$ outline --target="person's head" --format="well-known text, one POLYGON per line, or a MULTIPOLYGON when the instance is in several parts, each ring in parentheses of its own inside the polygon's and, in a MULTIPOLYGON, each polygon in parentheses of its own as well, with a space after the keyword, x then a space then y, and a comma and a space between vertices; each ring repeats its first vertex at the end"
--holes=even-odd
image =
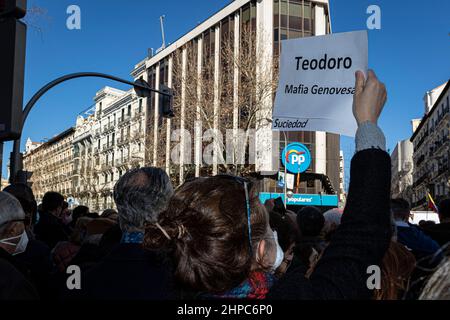
POLYGON ((330 240, 331 237, 337 229, 341 223, 342 213, 339 208, 335 208, 325 212, 323 215, 324 219, 324 226, 321 231, 323 235, 326 240, 330 240))
POLYGON ((101 216, 96 212, 90 212, 87 214, 85 215, 90 218, 95 219, 99 218, 101 216))
POLYGON ((271 211, 269 214, 269 223, 272 230, 277 232, 278 241, 281 247, 285 253, 294 245, 298 237, 297 229, 296 229, 291 220, 287 215, 283 216, 277 212, 271 211))
POLYGON ((85 243, 89 243, 98 245, 103 235, 104 234, 115 224, 113 220, 102 218, 95 218, 86 225, 86 237, 84 240, 85 243))
POLYGON ((161 169, 152 167, 146 167, 129 171, 119 179, 114 188, 114 200, 118 210, 120 228, 125 232, 143 232, 145 223, 157 221, 158 216, 162 211, 166 209, 168 202, 173 193, 173 188, 169 178, 165 171, 161 169))
POLYGON ((1 248, 10 254, 18 254, 24 252, 28 243, 28 239, 25 230, 25 226, 24 222, 25 218, 25 214, 19 201, 15 197, 8 193, 4 192, 0 192, 0 248, 1 248))
POLYGON ((431 225, 435 225, 436 224, 435 221, 420 220, 418 224, 421 227, 426 227, 431 225))
POLYGON ((21 183, 15 183, 17 184, 12 184, 6 187, 3 191, 8 193, 14 196, 20 203, 25 213, 25 225, 28 227, 35 224, 36 221, 37 205, 32 189, 28 185, 21 183))
POLYGON ((438 212, 440 220, 440 222, 449 222, 450 220, 450 198, 446 198, 448 199, 441 200, 438 205, 438 212))
POLYGON ((300 209, 297 215, 297 223, 302 237, 314 237, 319 236, 322 229, 324 225, 325 221, 324 217, 320 210, 315 207, 307 206, 300 209))
POLYGON ((400 198, 396 198, 398 199, 391 199, 391 211, 395 220, 397 221, 401 221, 408 222, 408 221, 410 217, 410 206, 407 200, 400 198))
POLYGON ((84 241, 87 236, 87 226, 93 219, 86 217, 79 217, 75 223, 75 225, 71 235, 69 239, 71 242, 77 245, 81 245, 84 241))
POLYGON ((275 239, 274 234, 270 228, 268 214, 264 207, 259 201, 257 190, 253 183, 238 177, 218 175, 220 176, 200 178, 187 182, 177 189, 169 204, 168 209, 161 214, 155 223, 147 225, 144 241, 144 246, 150 249, 167 248, 172 250, 175 268, 175 277, 182 286, 198 292, 220 293, 232 289, 241 283, 255 270, 272 270, 281 264, 283 258, 282 251, 275 239))
POLYGON ((60 193, 54 192, 46 192, 42 200, 42 211, 50 213, 59 218, 61 215, 63 210, 64 204, 64 198, 60 193))
POLYGON ((80 205, 73 209, 72 214, 72 224, 73 222, 74 226, 79 218, 87 216, 89 213, 89 208, 85 206, 80 205))
POLYGON ((63 204, 63 209, 61 215, 61 219, 64 224, 67 225, 70 223, 71 223, 72 219, 71 210, 69 210, 69 206, 67 202, 65 200, 63 204))
POLYGON ((116 210, 112 209, 105 209, 101 215, 102 219, 103 218, 109 219, 116 222, 118 221, 118 214, 116 210))

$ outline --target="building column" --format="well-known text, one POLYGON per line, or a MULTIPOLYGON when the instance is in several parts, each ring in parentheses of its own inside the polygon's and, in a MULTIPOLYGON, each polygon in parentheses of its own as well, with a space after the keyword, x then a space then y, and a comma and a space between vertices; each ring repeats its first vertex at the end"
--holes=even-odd
MULTIPOLYGON (((327 153, 326 136, 326 132, 319 132, 319 131, 315 133, 315 169, 314 167, 316 173, 326 174, 326 163, 327 153)), ((315 35, 326 35, 326 23, 325 10, 323 4, 315 4, 314 8, 315 16, 314 15, 315 27, 315 35)))
MULTIPOLYGON (((156 168, 157 163, 158 151, 157 153, 158 139, 158 129, 159 107, 159 94, 155 94, 155 101, 154 106, 155 104, 154 117, 153 148, 153 166, 155 166, 156 168)), ((158 63, 156 67, 156 78, 155 89, 159 91, 160 85, 160 63, 158 63)))
POLYGON ((181 132, 180 139, 180 161, 179 176, 180 184, 184 183, 184 173, 185 151, 185 137, 184 133, 185 125, 185 118, 186 96, 186 83, 187 61, 187 49, 185 46, 182 50, 182 77, 181 100, 181 107, 180 128, 181 132))
MULTIPOLYGON (((170 176, 170 158, 171 154, 170 150, 171 146, 171 119, 169 118, 170 119, 165 119, 166 123, 166 164, 165 169, 167 174, 170 176)), ((172 89, 173 79, 173 57, 171 57, 173 56, 169 57, 168 76, 168 87, 172 89)))
MULTIPOLYGON (((240 125, 239 121, 240 117, 239 108, 239 85, 240 83, 239 78, 240 72, 238 64, 234 62, 233 83, 233 162, 236 163, 236 158, 238 143, 238 134, 240 125)), ((240 16, 238 11, 234 17, 234 59, 239 59, 240 51, 240 16)))
MULTIPOLYGON (((256 62, 256 73, 257 81, 261 81, 265 82, 272 81, 273 73, 273 0, 261 0, 257 2, 257 9, 256 51, 257 53, 256 62)), ((263 102, 256 115, 257 128, 256 128, 255 171, 264 172, 272 171, 276 165, 274 161, 278 162, 278 150, 274 150, 274 136, 272 132, 272 128, 271 122, 266 119, 272 118, 272 110, 273 104, 271 95, 267 94, 265 101, 263 102)))
POLYGON ((195 176, 198 177, 200 176, 200 170, 202 163, 202 137, 201 114, 201 102, 202 90, 200 80, 202 78, 203 58, 203 39, 199 37, 197 46, 197 95, 196 116, 196 120, 194 137, 195 141, 194 140, 195 156, 195 176))
POLYGON ((213 162, 213 175, 217 175, 218 171, 218 155, 222 147, 219 143, 219 137, 217 137, 221 134, 219 131, 219 121, 220 99, 220 49, 221 45, 220 28, 218 25, 215 29, 215 41, 214 72, 214 100, 213 104, 214 112, 213 127, 215 135, 214 139, 213 162))

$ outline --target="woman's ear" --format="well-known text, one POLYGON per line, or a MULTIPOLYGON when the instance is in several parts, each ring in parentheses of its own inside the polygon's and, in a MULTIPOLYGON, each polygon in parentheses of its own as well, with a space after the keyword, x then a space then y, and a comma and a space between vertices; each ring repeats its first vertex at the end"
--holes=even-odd
POLYGON ((266 247, 266 243, 265 239, 261 239, 263 240, 259 241, 257 248, 256 257, 256 261, 261 264, 263 263, 263 258, 265 254, 266 247))

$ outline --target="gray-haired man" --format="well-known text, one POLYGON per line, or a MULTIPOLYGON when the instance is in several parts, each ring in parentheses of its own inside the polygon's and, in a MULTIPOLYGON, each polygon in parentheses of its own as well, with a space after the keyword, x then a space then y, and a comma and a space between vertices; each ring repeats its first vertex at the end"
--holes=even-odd
POLYGON ((81 292, 83 298, 112 300, 119 299, 141 300, 146 299, 150 300, 174 298, 172 286, 172 273, 166 264, 162 261, 160 252, 152 252, 144 250, 142 246, 145 224, 155 222, 160 212, 166 209, 169 200, 173 193, 173 189, 169 178, 165 172, 158 168, 148 167, 133 170, 126 173, 117 183, 114 189, 114 198, 117 206, 122 237, 121 241, 102 262, 86 273, 85 277, 82 277, 82 285, 81 292))

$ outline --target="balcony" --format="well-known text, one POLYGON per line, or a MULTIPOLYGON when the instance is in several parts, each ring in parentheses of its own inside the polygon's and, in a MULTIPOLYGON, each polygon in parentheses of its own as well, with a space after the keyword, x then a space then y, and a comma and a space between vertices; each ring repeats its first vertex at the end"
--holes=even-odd
POLYGON ((131 117, 130 115, 126 115, 121 117, 120 117, 118 121, 119 127, 124 125, 128 123, 129 121, 130 123, 131 117))
POLYGON ((429 173, 427 172, 424 174, 418 179, 416 181, 413 185, 413 189, 414 188, 418 186, 428 179, 428 177, 429 173))
POLYGON ((129 161, 128 157, 124 157, 123 159, 117 159, 115 162, 115 166, 118 167, 125 166, 127 165, 129 161))
POLYGON ((108 146, 108 144, 104 144, 103 146, 103 150, 102 150, 103 152, 112 151, 114 148, 114 143, 110 143, 108 146))
POLYGON ((418 159, 416 163, 416 166, 420 166, 423 162, 425 159, 425 155, 421 155, 418 159))
POLYGON ((438 173, 437 172, 437 177, 445 173, 449 174, 450 170, 450 168, 448 164, 444 164, 446 165, 439 166, 438 173))
POLYGON ((101 171, 107 171, 111 169, 111 164, 102 164, 101 167, 101 171))
POLYGON ((434 150, 437 155, 441 150, 443 150, 443 146, 444 148, 450 141, 447 137, 443 137, 442 139, 435 142, 434 150))
POLYGON ((106 132, 113 131, 115 128, 115 124, 116 123, 113 122, 109 123, 103 126, 103 133, 108 133, 106 132))
POLYGON ((133 121, 138 121, 142 119, 143 119, 144 115, 144 112, 142 111, 138 112, 135 112, 134 116, 132 118, 133 121))
POLYGON ((101 131, 102 130, 99 129, 95 130, 94 134, 94 138, 99 138, 101 133, 101 131))
POLYGON ((130 135, 126 135, 123 137, 119 137, 117 140, 117 145, 120 147, 129 143, 130 141, 130 135))
POLYGON ((444 107, 443 113, 439 116, 437 120, 437 124, 436 127, 438 127, 443 123, 444 123, 449 120, 450 116, 450 109, 448 105, 445 109, 444 107))
POLYGON ((424 135, 419 141, 414 149, 414 152, 418 150, 420 147, 425 141, 428 137, 428 131, 424 133, 424 135))
POLYGON ((141 131, 135 131, 133 134, 133 140, 138 141, 143 141, 144 137, 145 137, 143 132, 141 131))

